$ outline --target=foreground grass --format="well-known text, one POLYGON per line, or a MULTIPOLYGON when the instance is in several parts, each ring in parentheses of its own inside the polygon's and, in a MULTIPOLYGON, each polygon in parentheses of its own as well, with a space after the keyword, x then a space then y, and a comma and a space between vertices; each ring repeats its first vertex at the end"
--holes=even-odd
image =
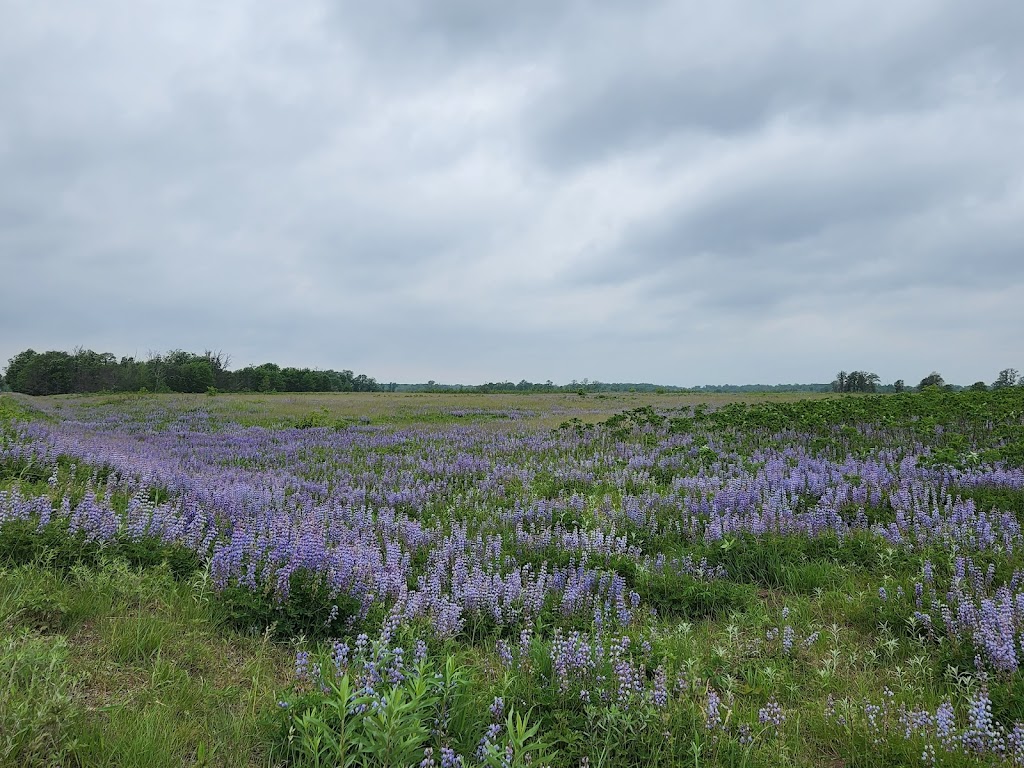
POLYGON ((228 766, 269 765, 266 721, 276 707, 275 693, 286 685, 293 650, 268 639, 225 631, 213 613, 209 590, 200 574, 189 581, 176 581, 167 567, 138 570, 123 561, 112 561, 93 567, 78 566, 62 572, 44 564, 34 563, 0 569, 0 714, 0 765, 155 766, 209 765, 228 766))
MULTIPOLYGON (((854 702, 880 701, 883 685, 897 690, 900 701, 934 708, 946 697, 961 703, 978 687, 967 666, 959 667, 885 614, 874 595, 879 564, 890 576, 910 567, 891 550, 869 551, 861 564, 828 547, 803 548, 781 540, 746 552, 753 543, 735 542, 717 553, 741 575, 699 594, 675 590, 661 600, 665 617, 635 631, 635 642, 653 641, 652 659, 670 660, 693 685, 661 714, 576 705, 554 695, 546 640, 536 637, 529 654, 510 670, 499 663, 493 637, 467 638, 432 648, 432 659, 451 658, 464 679, 463 717, 482 729, 488 705, 496 695, 530 714, 566 766, 740 765, 875 766, 919 764, 920 752, 911 741, 871 738, 852 710, 843 729, 826 716, 830 698, 854 702), (785 727, 763 726, 746 746, 718 739, 706 730, 704 702, 709 689, 721 693, 735 719, 758 724, 759 708, 772 698, 789 714, 785 727), (786 651, 772 632, 793 631, 794 649, 786 651), (806 581, 809 564, 824 574, 817 583, 806 581)), ((331 644, 274 639, 271 632, 240 632, 227 626, 202 569, 177 579, 166 563, 140 568, 118 558, 71 566, 37 557, 35 561, 0 569, 0 766, 267 766, 316 763, 283 752, 280 697, 290 688, 296 648, 327 655, 331 644)), ((1014 685, 991 681, 1000 719, 1019 717, 1023 701, 1014 685)), ((947 756, 944 765, 989 764, 962 756, 947 756)))

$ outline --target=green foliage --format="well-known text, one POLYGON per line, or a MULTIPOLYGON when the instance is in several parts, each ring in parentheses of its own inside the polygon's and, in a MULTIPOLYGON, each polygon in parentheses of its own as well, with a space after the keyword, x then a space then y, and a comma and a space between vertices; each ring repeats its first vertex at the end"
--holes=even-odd
POLYGON ((20 625, 40 634, 52 634, 65 631, 72 625, 71 602, 58 578, 48 570, 37 574, 22 568, 0 576, 0 584, 3 588, 0 598, 0 624, 20 625))
POLYGON ((984 486, 974 486, 963 488, 951 488, 951 495, 973 500, 977 508, 985 510, 996 509, 1013 513, 1024 527, 1024 489, 984 486))
MULTIPOLYGON (((299 682, 281 702, 274 752, 294 766, 355 766, 359 768, 418 766, 426 753, 439 757, 440 747, 451 744, 462 750, 479 742, 479 719, 471 710, 475 708, 468 679, 454 656, 447 656, 439 669, 426 660, 406 670, 402 679, 390 682, 384 679, 371 688, 357 685, 348 669, 335 668, 333 659, 323 654, 313 668, 321 672, 310 680, 299 682)), ((500 737, 484 746, 481 765, 497 768, 524 768, 544 765, 554 757, 547 742, 538 737, 540 725, 513 709, 507 713, 500 737)), ((383 670, 393 659, 388 650, 376 654, 374 664, 383 670)))
POLYGON ((178 350, 152 355, 146 361, 124 356, 119 360, 112 354, 78 348, 71 353, 60 351, 38 353, 31 349, 18 354, 9 361, 3 380, 13 391, 31 395, 46 395, 95 392, 171 392, 216 394, 221 391, 303 392, 358 391, 379 391, 380 387, 373 378, 350 371, 317 371, 306 368, 283 368, 272 363, 231 371, 227 369, 229 358, 222 353, 209 351, 199 354, 178 350))
POLYGON ((27 349, 10 360, 5 373, 5 380, 13 391, 33 395, 45 395, 56 394, 70 391, 74 377, 74 360, 68 353, 54 351, 38 353, 31 349, 27 349))
POLYGON ((685 575, 663 571, 638 579, 636 589, 642 598, 656 608, 661 616, 691 620, 722 617, 747 606, 755 596, 755 589, 725 580, 700 581, 685 575))
POLYGON ((484 753, 484 764, 490 768, 526 768, 530 766, 542 766, 555 757, 547 740, 538 737, 539 723, 530 724, 529 716, 510 710, 505 721, 502 740, 488 745, 484 753))
POLYGON ((319 409, 310 413, 295 422, 295 427, 299 429, 321 428, 334 426, 338 423, 331 416, 329 411, 325 406, 319 409))
POLYGON ((124 663, 137 663, 153 659, 168 642, 175 628, 159 617, 140 610, 131 615, 110 617, 99 625, 99 633, 107 656, 115 662, 124 663))
POLYGON ((9 395, 0 395, 0 438, 9 424, 15 420, 24 422, 36 420, 49 420, 46 414, 9 395))
POLYGON ((842 579, 842 566, 863 555, 863 550, 856 545, 850 550, 832 536, 815 539, 791 536, 760 536, 744 535, 728 539, 707 551, 708 563, 723 566, 732 580, 797 593, 811 593, 818 589, 837 585, 842 579))
POLYGON ((992 385, 992 389, 996 389, 1014 386, 1024 382, 1024 378, 1021 377, 1018 370, 1013 368, 1002 369, 992 385))
POLYGON ((848 373, 844 371, 838 372, 831 385, 832 392, 876 392, 880 379, 877 374, 864 371, 855 370, 848 373))
POLYGON ((442 697, 440 682, 421 667, 417 673, 375 697, 356 691, 348 675, 328 675, 324 683, 327 690, 308 694, 294 703, 285 701, 285 726, 282 730, 287 734, 283 750, 291 763, 297 766, 357 766, 364 768, 381 765, 396 766, 413 766, 420 761, 430 735, 429 724, 442 697))
POLYGON ((992 711, 996 721, 1012 729, 1014 723, 1024 722, 1024 674, 1018 673, 1011 676, 991 681, 989 692, 992 705, 992 711))
POLYGON ((183 765, 242 767, 266 763, 267 724, 275 713, 276 691, 284 684, 280 672, 285 652, 266 640, 221 633, 210 615, 211 601, 208 580, 196 576, 189 584, 174 580, 165 567, 136 571, 122 561, 58 572, 38 563, 0 571, 0 766, 151 766, 173 768, 183 765), (13 659, 16 684, 5 689, 13 659))
POLYGON ((83 565, 94 566, 121 559, 136 567, 147 568, 166 564, 173 575, 181 579, 187 578, 201 566, 196 552, 179 545, 166 543, 159 539, 151 537, 135 540, 119 540, 101 544, 87 539, 84 535, 70 533, 66 521, 52 521, 40 530, 36 521, 17 520, 4 523, 0 528, 0 564, 17 565, 42 561, 52 568, 64 571, 83 565))
POLYGON ((315 638, 338 637, 350 630, 352 623, 360 614, 361 604, 356 598, 343 594, 334 594, 323 580, 300 568, 290 575, 288 595, 283 601, 274 593, 258 593, 246 587, 234 585, 226 587, 219 593, 215 611, 219 620, 226 625, 242 631, 255 631, 261 633, 267 629, 280 638, 299 637, 315 638))

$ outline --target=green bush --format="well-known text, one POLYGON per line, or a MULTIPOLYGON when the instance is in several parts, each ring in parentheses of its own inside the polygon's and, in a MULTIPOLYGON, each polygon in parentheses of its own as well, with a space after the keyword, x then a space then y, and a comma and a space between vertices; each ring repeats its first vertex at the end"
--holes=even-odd
POLYGON ((747 606, 754 596, 754 588, 722 579, 706 581, 697 580, 685 575, 662 572, 638 580, 636 588, 642 599, 653 605, 662 616, 685 619, 699 619, 719 617, 747 606))
POLYGON ((301 569, 290 574, 288 597, 283 601, 271 592, 255 592, 246 587, 233 585, 221 591, 215 604, 215 613, 221 623, 243 631, 255 630, 260 632, 272 627, 274 636, 285 638, 294 637, 318 638, 337 637, 351 631, 353 619, 359 615, 361 607, 359 600, 348 595, 334 595, 322 578, 301 569))
MULTIPOLYGON (((294 766, 354 766, 358 768, 419 765, 426 754, 440 756, 440 747, 452 745, 459 751, 472 744, 481 744, 482 765, 492 768, 522 768, 545 765, 551 756, 546 742, 538 738, 539 724, 531 724, 528 717, 510 710, 504 720, 499 738, 483 744, 476 733, 467 733, 462 730, 477 719, 465 716, 467 680, 455 659, 449 656, 439 670, 425 660, 406 670, 402 679, 395 681, 380 680, 370 688, 358 681, 349 670, 336 669, 331 658, 321 657, 313 669, 320 671, 310 679, 301 681, 281 702, 275 752, 294 766)), ((374 655, 374 664, 383 670, 393 659, 389 650, 380 648, 374 655)))
POLYGON ((842 562, 854 557, 856 552, 862 551, 862 545, 857 545, 849 555, 834 537, 808 538, 801 536, 760 536, 745 535, 732 539, 728 539, 708 551, 709 564, 724 566, 731 580, 754 584, 769 588, 805 593, 837 584, 842 578, 842 562))
POLYGON ((83 535, 70 533, 66 521, 53 521, 40 530, 36 521, 16 520, 5 523, 0 529, 0 564, 17 565, 41 562, 60 571, 66 571, 78 565, 95 566, 109 561, 121 559, 136 567, 145 569, 159 566, 166 563, 175 578, 186 579, 202 567, 202 562, 196 553, 180 545, 167 543, 152 537, 136 540, 126 540, 103 543, 87 540, 83 535))

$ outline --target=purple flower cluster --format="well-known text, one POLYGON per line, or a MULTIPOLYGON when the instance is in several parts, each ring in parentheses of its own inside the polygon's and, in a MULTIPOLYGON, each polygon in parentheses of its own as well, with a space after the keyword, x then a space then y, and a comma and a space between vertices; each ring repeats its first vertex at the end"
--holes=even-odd
POLYGON ((763 725, 767 725, 772 726, 777 729, 782 726, 786 719, 783 709, 775 699, 769 699, 765 706, 759 709, 759 722, 763 725))
POLYGON ((789 656, 793 654, 795 647, 809 648, 817 642, 820 636, 820 631, 815 631, 802 638, 798 646, 797 637, 794 627, 788 623, 790 612, 789 607, 783 607, 781 614, 781 625, 769 628, 765 634, 765 638, 768 643, 776 644, 784 655, 789 656))
POLYGON ((1024 571, 1016 570, 1006 582, 996 583, 994 564, 982 569, 969 557, 957 557, 954 562, 952 582, 945 592, 936 585, 933 566, 929 561, 924 564, 922 580, 915 583, 913 617, 923 632, 932 636, 943 635, 954 642, 971 644, 983 664, 996 674, 1009 674, 1019 671, 1024 659, 1024 571))
MULTIPOLYGON (((360 606, 357 619, 376 609, 400 623, 423 623, 435 637, 453 637, 474 626, 529 627, 546 611, 564 624, 603 633, 624 631, 650 612, 623 574, 629 570, 685 575, 700 580, 722 578, 723 569, 678 554, 678 540, 710 543, 740 534, 844 537, 868 530, 899 548, 947 547, 962 552, 1011 552, 1021 544, 1021 527, 1013 515, 949 495, 951 486, 1024 488, 1024 470, 982 464, 967 470, 936 468, 918 460, 928 449, 914 442, 885 443, 893 434, 877 432, 878 448, 857 455, 813 450, 808 435, 758 432, 742 450, 711 431, 677 435, 650 423, 636 428, 636 439, 622 440, 601 429, 538 431, 509 411, 487 429, 468 423, 431 430, 357 426, 346 429, 243 427, 180 397, 157 403, 144 399, 111 406, 66 406, 60 422, 16 423, 15 437, 0 445, 0 463, 35 467, 49 482, 52 503, 22 497, 17 489, 0 494, 0 526, 7 520, 65 521, 72 532, 95 541, 154 539, 191 548, 206 562, 217 587, 239 586, 286 601, 295 573, 309 575, 335 600, 360 606), (84 498, 70 494, 61 457, 97 470, 84 498), (886 523, 869 524, 865 507, 886 510, 886 523)), ((975 600, 975 616, 955 614, 997 669, 1013 669, 1020 659, 1018 594, 1011 589, 975 600)), ((780 627, 781 644, 788 653, 797 641, 780 627)), ((466 411, 465 417, 502 415, 466 411)))
POLYGON ((550 657, 553 683, 560 695, 589 703, 612 703, 623 709, 652 705, 661 709, 668 703, 670 686, 669 673, 663 663, 654 667, 651 646, 647 643, 634 644, 629 636, 611 636, 574 631, 566 635, 557 628, 550 643, 550 657))
MULTIPOLYGON (((959 755, 989 757, 1016 765, 1024 765, 1024 724, 1018 722, 1011 728, 1007 728, 994 721, 989 694, 983 690, 968 699, 963 717, 959 719, 953 705, 947 698, 934 712, 921 708, 908 708, 905 703, 895 704, 895 693, 886 688, 880 701, 863 703, 862 710, 867 731, 874 739, 897 738, 920 743, 922 751, 922 761, 926 764, 935 764, 937 754, 959 755)), ((836 708, 833 702, 825 715, 838 724, 846 724, 846 718, 836 714, 836 708)))

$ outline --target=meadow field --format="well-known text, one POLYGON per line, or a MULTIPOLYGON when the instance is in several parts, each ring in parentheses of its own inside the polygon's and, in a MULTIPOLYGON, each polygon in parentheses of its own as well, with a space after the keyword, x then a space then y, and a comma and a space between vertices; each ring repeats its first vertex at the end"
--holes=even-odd
POLYGON ((1024 765, 1024 386, 990 391, 828 396, 636 394, 339 394, 0 396, 0 766, 302 766, 639 768, 643 766, 777 766, 1024 765))

